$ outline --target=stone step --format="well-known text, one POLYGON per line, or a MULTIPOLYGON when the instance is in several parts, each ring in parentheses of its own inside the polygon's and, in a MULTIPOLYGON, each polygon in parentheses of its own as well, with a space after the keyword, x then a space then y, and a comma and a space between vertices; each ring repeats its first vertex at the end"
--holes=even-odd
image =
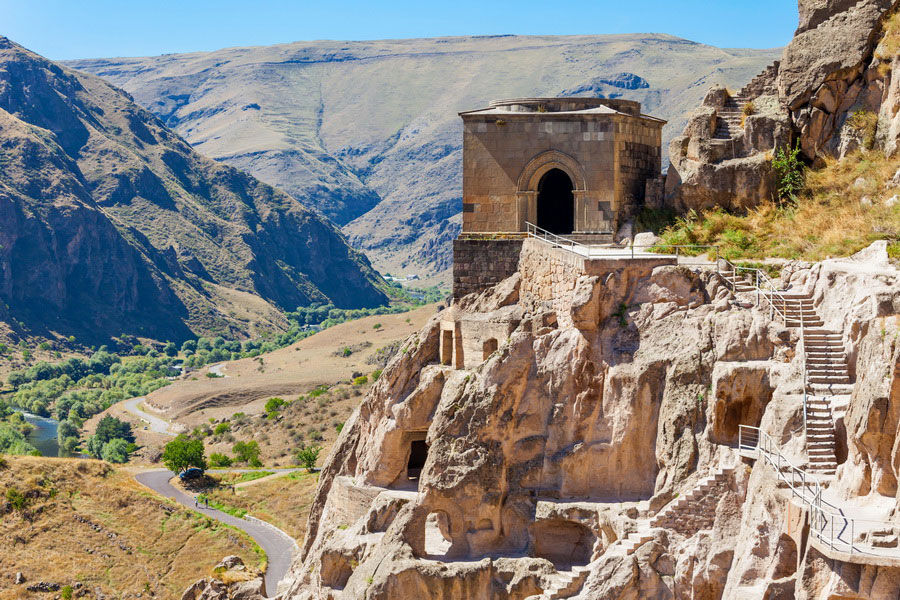
POLYGON ((815 377, 809 377, 808 379, 810 383, 815 384, 821 384, 825 385, 830 384, 849 384, 850 382, 849 377, 840 377, 836 376, 832 377, 827 377, 817 376, 815 377))

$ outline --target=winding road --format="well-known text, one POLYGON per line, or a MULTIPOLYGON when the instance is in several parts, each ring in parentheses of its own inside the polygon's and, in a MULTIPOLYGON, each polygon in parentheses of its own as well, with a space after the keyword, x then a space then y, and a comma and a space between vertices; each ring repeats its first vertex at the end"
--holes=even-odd
POLYGON ((265 586, 268 597, 276 596, 278 584, 288 571, 292 561, 293 554, 297 547, 296 542, 285 533, 273 526, 257 521, 241 519, 212 508, 196 507, 194 498, 171 485, 170 480, 175 476, 170 470, 157 470, 139 473, 135 475, 136 480, 143 485, 164 496, 175 499, 178 503, 245 532, 253 538, 266 554, 268 562, 265 577, 265 586))
POLYGON ((170 423, 158 417, 152 415, 140 409, 138 406, 146 398, 142 397, 136 397, 125 401, 124 406, 126 410, 144 421, 146 421, 153 432, 171 436, 175 436, 175 434, 169 431, 170 423))

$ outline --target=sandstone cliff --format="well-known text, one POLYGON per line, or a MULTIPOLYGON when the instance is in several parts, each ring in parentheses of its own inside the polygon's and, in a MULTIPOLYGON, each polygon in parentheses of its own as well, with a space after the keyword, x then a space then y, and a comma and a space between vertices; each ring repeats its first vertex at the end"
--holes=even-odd
MULTIPOLYGON (((749 295, 736 294, 715 270, 693 271, 655 259, 590 261, 528 239, 517 274, 479 296, 469 296, 437 316, 406 344, 345 427, 322 473, 302 555, 283 584, 282 598, 409 598, 591 598, 833 598, 897 598, 900 565, 835 560, 809 533, 809 511, 788 493, 766 460, 737 457, 739 425, 760 426, 796 464, 805 465, 803 362, 797 328, 787 327, 749 295)), ((827 327, 838 329, 858 382, 849 396, 835 396, 834 416, 840 466, 828 497, 845 509, 890 521, 897 493, 896 327, 900 301, 900 282, 880 243, 856 258, 786 266, 782 280, 791 293, 808 295, 827 327)), ((872 542, 875 532, 858 532, 862 544, 872 542)))
POLYGON ((798 143, 807 162, 818 165, 825 156, 841 157, 859 148, 880 148, 890 155, 895 154, 900 136, 900 100, 896 72, 898 57, 895 18, 897 3, 890 0, 864 0, 857 2, 838 0, 799 0, 800 26, 778 61, 736 93, 721 87, 713 88, 690 118, 682 136, 673 139, 669 152, 671 166, 666 177, 667 198, 680 210, 722 206, 728 209, 746 209, 774 196, 774 178, 770 164, 773 150, 798 143))
POLYGON ((321 299, 346 307, 371 306, 386 302, 379 278, 362 255, 350 249, 337 229, 289 196, 234 169, 202 157, 151 114, 135 105, 128 95, 97 78, 52 63, 0 37, 0 223, 0 298, 8 305, 11 318, 36 331, 51 331, 101 343, 122 332, 174 340, 195 333, 247 334, 257 326, 243 314, 228 314, 219 307, 240 305, 246 312, 273 315, 321 299))

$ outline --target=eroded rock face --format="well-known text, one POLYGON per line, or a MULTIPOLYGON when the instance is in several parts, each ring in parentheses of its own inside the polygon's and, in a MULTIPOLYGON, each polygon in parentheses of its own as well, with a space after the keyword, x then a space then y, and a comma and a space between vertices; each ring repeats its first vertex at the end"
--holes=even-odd
POLYGON ((896 152, 900 138, 900 79, 895 76, 896 59, 882 45, 883 22, 899 6, 895 0, 800 0, 800 26, 784 51, 781 60, 746 86, 732 100, 722 87, 713 87, 690 119, 681 137, 674 138, 670 146, 670 167, 666 180, 666 200, 678 210, 701 209, 719 205, 729 210, 744 210, 772 197, 774 182, 770 161, 773 150, 798 143, 806 160, 819 163, 827 156, 841 157, 862 147, 884 149, 890 156, 896 152), (723 130, 718 121, 731 119, 730 125, 723 130))
MULTIPOLYGON (((529 239, 523 247, 520 273, 478 297, 469 296, 434 319, 407 342, 345 428, 323 471, 302 560, 294 567, 286 598, 526 598, 550 587, 555 571, 600 559, 584 586, 584 597, 691 597, 721 597, 733 551, 733 534, 739 526, 746 485, 746 468, 740 467, 716 510, 717 531, 688 539, 673 531, 628 557, 607 556, 603 551, 630 531, 641 510, 656 510, 691 488, 702 475, 720 464, 725 452, 711 441, 734 425, 717 417, 716 402, 739 406, 757 391, 767 394, 792 378, 790 337, 755 310, 730 305, 724 284, 715 272, 698 273, 652 261, 610 261, 572 266, 572 255, 529 239), (475 365, 456 369, 453 352, 479 346, 465 336, 489 335, 497 323, 507 323, 511 333, 475 365), (422 440, 427 444, 427 457, 419 473, 413 459, 422 440)), ((745 409, 759 420, 766 402, 745 409)))

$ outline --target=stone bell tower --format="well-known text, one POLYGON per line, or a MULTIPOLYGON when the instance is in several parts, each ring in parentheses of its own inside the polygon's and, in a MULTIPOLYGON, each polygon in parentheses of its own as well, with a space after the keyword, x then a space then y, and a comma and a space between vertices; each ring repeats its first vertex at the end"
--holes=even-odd
POLYGON ((535 228, 589 244, 611 243, 615 230, 643 204, 648 180, 657 180, 661 170, 661 131, 665 121, 641 113, 638 102, 616 99, 578 98, 528 98, 493 101, 488 108, 460 113, 464 124, 463 159, 463 230, 454 243, 454 298, 485 289, 516 272, 522 239, 535 228))

